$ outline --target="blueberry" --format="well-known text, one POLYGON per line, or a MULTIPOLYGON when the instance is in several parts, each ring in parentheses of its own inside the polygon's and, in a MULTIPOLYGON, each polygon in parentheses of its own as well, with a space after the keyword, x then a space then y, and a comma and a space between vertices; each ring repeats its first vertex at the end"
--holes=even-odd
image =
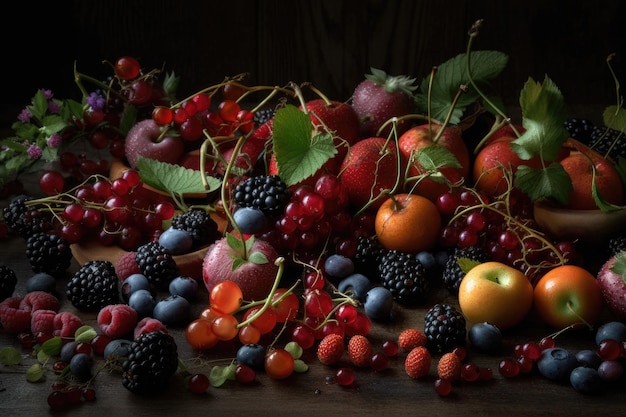
POLYGON ((62 347, 60 353, 60 359, 65 362, 68 363, 72 360, 70 359, 76 354, 75 350, 77 343, 76 341, 70 341, 62 345, 62 347))
POLYGON ((582 366, 578 366, 571 371, 569 380, 572 386, 576 391, 586 394, 596 394, 602 391, 603 386, 603 382, 597 370, 593 368, 582 366))
POLYGON ((333 278, 337 278, 341 279, 346 277, 354 273, 355 267, 353 260, 349 258, 342 255, 336 254, 332 254, 326 258, 325 262, 324 267, 326 274, 333 278))
POLYGON ((372 288, 372 284, 366 276, 359 273, 354 273, 341 280, 338 285, 337 289, 341 292, 346 294, 360 301, 363 301, 367 292, 372 288))
POLYGON ((26 283, 26 291, 29 292, 37 291, 41 291, 53 294, 56 292, 56 278, 50 274, 43 272, 34 274, 32 277, 30 277, 26 283))
POLYGON ((369 318, 375 320, 387 320, 391 317, 394 301, 393 294, 386 288, 381 286, 377 286, 372 288, 366 293, 364 301, 364 311, 369 318))
POLYGON ((572 370, 580 365, 578 363, 574 354, 565 349, 556 347, 543 350, 541 355, 537 362, 537 367, 541 375, 548 379, 560 382, 568 381, 572 370))
POLYGON ((598 368, 602 361, 601 357, 597 353, 596 351, 589 349, 585 349, 578 351, 575 355, 577 360, 581 366, 590 367, 596 369, 598 368))
POLYGON ((444 250, 435 253, 435 258, 438 266, 441 268, 445 267, 446 264, 449 256, 448 252, 444 250))
POLYGON ((251 207, 241 207, 236 210, 233 215, 234 220, 244 234, 254 234, 263 230, 266 224, 266 218, 264 213, 259 209, 251 207))
POLYGON ((124 301, 128 303, 129 299, 133 292, 141 289, 150 291, 154 295, 155 293, 152 285, 146 276, 142 274, 132 274, 123 281, 121 288, 121 294, 124 301))
POLYGON ((597 329, 596 334, 595 341, 598 346, 603 340, 610 339, 615 340, 619 342, 626 342, 626 324, 618 321, 611 321, 602 325, 597 329))
POLYGON ((624 373, 624 365, 618 360, 606 360, 601 362, 597 369, 599 374, 603 381, 607 381, 612 382, 616 381, 620 379, 624 373))
POLYGON ((198 288, 198 284, 197 280, 191 277, 185 276, 178 276, 171 281, 169 285, 169 291, 171 295, 179 295, 191 302, 191 301, 195 300, 197 294, 198 288))
POLYGON ((501 330, 494 324, 486 322, 476 323, 472 325, 468 333, 468 338, 472 346, 478 351, 490 354, 496 354, 501 350, 502 344, 502 337, 501 330))
POLYGON ((416 254, 416 258, 427 270, 431 270, 438 265, 435 255, 432 252, 428 251, 422 251, 416 254))
POLYGON ((125 339, 114 339, 107 344, 104 350, 103 357, 107 360, 111 360, 121 362, 120 359, 125 358, 129 355, 132 341, 125 339))
POLYGON ((159 301, 158 301, 153 311, 153 317, 165 325, 177 325, 185 323, 189 320, 190 310, 190 302, 183 297, 176 295, 172 295, 159 301))
POLYGON ((153 313, 157 303, 154 297, 150 291, 144 289, 140 289, 132 293, 127 304, 136 311, 139 318, 152 317, 153 313))
POLYGON ((170 250, 172 255, 179 255, 187 253, 192 249, 193 243, 192 235, 187 231, 169 227, 160 234, 159 239, 159 244, 164 247, 170 250))
POLYGON ((71 373, 78 378, 85 379, 91 376, 91 370, 92 360, 91 356, 85 353, 76 353, 71 359, 69 365, 71 373))
POLYGON ((256 370, 262 370, 264 366, 265 356, 265 349, 262 345, 258 344, 245 344, 240 347, 237 352, 236 357, 238 364, 246 365, 256 370))

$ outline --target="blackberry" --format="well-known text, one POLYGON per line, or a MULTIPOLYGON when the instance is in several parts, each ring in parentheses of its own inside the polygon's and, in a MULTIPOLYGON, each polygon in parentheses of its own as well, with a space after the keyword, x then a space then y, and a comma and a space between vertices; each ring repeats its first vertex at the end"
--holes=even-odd
POLYGON ((118 285, 119 279, 116 274, 114 266, 110 261, 98 260, 94 260, 85 262, 66 284, 66 295, 70 302, 78 309, 84 311, 98 311, 108 305, 117 304, 119 301, 119 290, 118 285))
POLYGON ((167 290, 171 281, 179 275, 179 269, 170 251, 161 245, 156 241, 151 241, 137 248, 136 259, 137 264, 150 283, 156 288, 162 290, 167 290))
POLYGON ((217 224, 204 209, 193 209, 176 215, 172 219, 171 226, 176 229, 181 230, 185 230, 191 234, 194 247, 198 248, 213 243, 219 236, 219 232, 217 224))
POLYGON ((257 126, 261 125, 274 117, 274 109, 270 108, 263 108, 265 109, 260 109, 255 112, 253 118, 253 120, 256 126, 257 126))
POLYGON ((617 160, 619 156, 626 157, 626 133, 606 127, 594 127, 590 137, 589 147, 603 155, 607 155, 613 159, 617 160))
POLYGON ((122 365, 122 385, 133 393, 143 395, 156 395, 164 391, 169 385, 171 378, 178 369, 178 355, 176 342, 171 335, 160 331, 154 331, 142 334, 134 340, 130 347, 128 356, 122 365))
POLYGON ((411 306, 419 304, 424 301, 430 290, 430 277, 427 273, 426 269, 418 259, 412 254, 395 250, 390 250, 381 256, 379 266, 379 273, 382 284, 391 292, 395 300, 400 304, 407 306, 411 306))
POLYGON ((355 271, 366 276, 372 281, 380 281, 380 276, 378 270, 380 259, 385 250, 380 244, 376 237, 359 236, 357 242, 357 246, 353 261, 355 266, 355 271))
POLYGON ((32 270, 36 273, 44 272, 56 277, 63 276, 71 264, 72 256, 70 245, 63 237, 57 234, 44 232, 39 232, 27 238, 26 243, 26 255, 30 262, 32 270))
POLYGON ((453 252, 447 259, 442 275, 444 286, 453 294, 457 295, 462 278, 466 275, 459 263, 459 259, 464 258, 479 262, 485 262, 489 259, 482 247, 476 246, 472 247, 464 248, 455 248, 453 252))
POLYGON ((14 291, 17 284, 17 278, 16 274, 13 269, 5 265, 0 265, 0 302, 12 296, 14 291))
POLYGON ((587 119, 575 118, 570 118, 564 122, 564 126, 567 131, 572 138, 577 140, 585 144, 589 144, 591 141, 591 135, 593 130, 595 126, 591 121, 587 119))
POLYGON ((52 230, 52 220, 51 215, 41 211, 34 207, 30 207, 24 204, 34 198, 22 195, 14 198, 7 206, 3 208, 3 218, 10 230, 26 240, 31 235, 52 230))
POLYGON ((448 304, 435 304, 432 308, 428 310, 424 318, 424 332, 427 338, 428 348, 439 353, 450 351, 457 346, 465 346, 467 333, 465 316, 453 306, 448 304))
POLYGON ((626 235, 622 236, 616 236, 609 239, 608 244, 608 256, 609 258, 616 255, 620 252, 626 250, 626 235))
POLYGON ((276 175, 262 175, 250 177, 242 181, 235 187, 233 195, 234 200, 239 207, 250 207, 260 209, 266 216, 272 216, 281 214, 291 197, 291 193, 288 189, 287 185, 276 175))

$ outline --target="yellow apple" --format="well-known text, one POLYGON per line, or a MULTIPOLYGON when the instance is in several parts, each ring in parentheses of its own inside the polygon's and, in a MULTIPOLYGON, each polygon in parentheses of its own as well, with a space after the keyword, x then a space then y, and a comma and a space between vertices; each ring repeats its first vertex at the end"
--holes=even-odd
POLYGON ((522 272, 503 263, 491 261, 480 264, 470 269, 460 283, 458 297, 460 308, 467 320, 473 323, 486 322, 493 324, 502 330, 509 329, 520 323, 529 313, 533 304, 533 286, 522 272))

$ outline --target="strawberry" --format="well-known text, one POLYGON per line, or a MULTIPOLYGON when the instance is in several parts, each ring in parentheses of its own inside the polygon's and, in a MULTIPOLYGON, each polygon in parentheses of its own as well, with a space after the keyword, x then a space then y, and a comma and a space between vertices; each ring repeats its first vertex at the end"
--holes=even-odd
POLYGON ((336 334, 328 334, 319 343, 317 351, 317 355, 320 362, 325 365, 331 365, 337 363, 342 357, 345 349, 343 336, 336 334))
POLYGON ((378 137, 373 137, 359 140, 348 151, 339 171, 341 180, 349 198, 350 204, 358 210, 373 200, 369 207, 373 210, 377 209, 388 197, 380 194, 383 190, 391 191, 395 186, 398 175, 404 173, 405 158, 397 152, 395 142, 378 137), (402 171, 399 171, 398 157, 401 160, 400 166, 402 171))
POLYGON ((306 108, 315 127, 320 131, 329 133, 333 135, 335 146, 338 152, 335 158, 338 162, 338 166, 343 160, 349 147, 358 141, 360 133, 360 122, 359 117, 352 106, 345 103, 334 101, 329 101, 322 99, 309 100, 306 104, 306 108))
POLYGON ((117 261, 115 265, 115 270, 116 274, 121 282, 127 279, 130 275, 142 272, 139 266, 136 262, 136 252, 132 251, 123 254, 117 261))
POLYGON ((443 380, 454 381, 460 379, 461 375, 462 366, 460 358, 455 353, 449 352, 442 355, 438 362, 437 367, 438 377, 443 380))
POLYGON ((431 354, 426 347, 421 346, 413 349, 409 352, 405 360, 405 371, 411 378, 416 379, 423 378, 429 373, 432 360, 431 354))
POLYGON ((371 359, 373 353, 373 349, 371 343, 365 336, 357 334, 351 337, 348 343, 347 352, 348 350, 348 356, 351 362, 356 366, 365 367, 370 365, 371 359))
MULTIPOLYGON (((365 74, 365 80, 358 84, 353 93, 352 100, 352 106, 361 120, 361 137, 367 137, 380 135, 386 137, 390 134, 391 125, 388 125, 380 134, 378 131, 384 123, 393 117, 398 117, 415 113, 415 103, 414 92, 418 87, 414 85, 415 79, 404 75, 400 76, 389 76, 382 70, 371 68, 372 74, 365 74)), ((410 123, 405 121, 398 123, 398 135, 409 129, 410 123)))
POLYGON ((426 346, 427 342, 427 338, 425 334, 419 329, 409 328, 401 332, 398 338, 398 346, 403 350, 408 352, 417 347, 426 346))

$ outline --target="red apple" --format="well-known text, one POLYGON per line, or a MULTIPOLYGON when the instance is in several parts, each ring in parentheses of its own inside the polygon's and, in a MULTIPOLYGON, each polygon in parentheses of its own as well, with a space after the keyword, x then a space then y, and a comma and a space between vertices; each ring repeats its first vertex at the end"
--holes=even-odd
POLYGON ((151 119, 146 119, 138 122, 128 131, 125 141, 125 154, 131 168, 136 168, 137 161, 140 156, 172 164, 176 164, 184 152, 185 148, 183 139, 178 136, 171 136, 169 135, 161 136, 163 128, 151 119))
MULTIPOLYGON (((436 144, 434 141, 441 127, 440 125, 432 125, 432 133, 429 124, 423 124, 410 129, 400 136, 399 141, 399 146, 401 152, 407 160, 421 149, 433 145, 442 146, 454 155, 461 166, 460 168, 452 167, 444 167, 439 170, 447 178, 450 183, 456 183, 469 176, 470 160, 469 152, 461 134, 460 128, 454 127, 446 127, 442 135, 438 138, 436 144)), ((449 185, 444 182, 437 182, 430 178, 422 178, 415 189, 415 193, 422 195, 434 201, 443 193, 449 190, 449 185)), ((421 165, 415 161, 410 165, 409 172, 409 176, 418 176, 426 172, 421 165)))
POLYGON ((209 294, 216 283, 229 280, 238 284, 246 301, 261 300, 267 297, 276 278, 278 267, 275 263, 279 255, 273 246, 266 241, 252 237, 247 238, 246 245, 248 249, 244 254, 243 242, 231 233, 215 242, 209 247, 203 261, 202 270, 203 280, 209 294))
POLYGON ((607 159, 591 154, 585 154, 581 152, 574 152, 560 161, 561 164, 572 180, 572 190, 567 208, 578 210, 591 210, 598 209, 592 194, 593 172, 593 166, 595 166, 595 185, 602 198, 611 204, 620 205, 624 199, 624 186, 617 170, 613 164, 607 159))
POLYGON ((499 262, 491 261, 476 265, 468 271, 460 283, 458 297, 460 308, 467 320, 473 323, 487 322, 496 325, 499 329, 504 330, 511 328, 521 323, 531 310, 533 302, 533 287, 527 277, 519 270, 499 262))
POLYGON ((595 277, 588 271, 581 267, 573 265, 562 265, 550 270, 539 279, 534 289, 534 303, 535 309, 540 319, 549 326, 559 329, 563 329, 570 326, 582 327, 586 325, 593 326, 599 318, 603 307, 603 298, 601 289, 595 277))
POLYGON ((600 269, 597 275, 597 281, 601 289, 604 300, 610 312, 616 316, 616 318, 622 321, 626 321, 626 277, 624 273, 615 268, 617 262, 626 266, 626 252, 621 252, 606 261, 600 269))

